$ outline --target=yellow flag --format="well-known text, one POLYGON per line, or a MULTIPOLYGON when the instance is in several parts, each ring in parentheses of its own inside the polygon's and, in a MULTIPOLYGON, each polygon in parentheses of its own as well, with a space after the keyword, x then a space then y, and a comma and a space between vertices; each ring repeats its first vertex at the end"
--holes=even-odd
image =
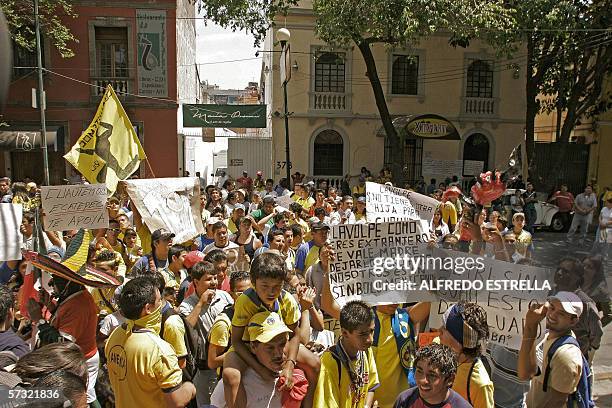
POLYGON ((94 117, 90 124, 72 148, 64 157, 69 162, 91 183, 105 183, 110 194, 114 194, 117 187, 118 182, 126 179, 139 168, 140 163, 146 156, 135 131, 117 96, 112 87, 108 85, 94 117))

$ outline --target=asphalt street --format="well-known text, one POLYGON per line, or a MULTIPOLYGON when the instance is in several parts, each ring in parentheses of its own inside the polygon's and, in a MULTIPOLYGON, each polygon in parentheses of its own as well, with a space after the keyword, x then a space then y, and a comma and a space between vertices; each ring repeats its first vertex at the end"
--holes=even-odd
MULTIPOLYGON (((534 238, 535 251, 533 258, 543 266, 552 267, 556 267, 560 259, 566 256, 572 256, 582 259, 590 252, 593 242, 594 232, 590 233, 585 245, 580 245, 576 242, 570 244, 565 241, 566 237, 566 233, 556 233, 545 231, 536 231, 534 238)), ((596 353, 593 360, 594 382, 594 393, 597 407, 612 407, 612 324, 609 324, 604 330, 604 336, 602 340, 600 348, 596 353)), ((608 260, 605 271, 609 287, 612 287, 612 260, 608 260)))

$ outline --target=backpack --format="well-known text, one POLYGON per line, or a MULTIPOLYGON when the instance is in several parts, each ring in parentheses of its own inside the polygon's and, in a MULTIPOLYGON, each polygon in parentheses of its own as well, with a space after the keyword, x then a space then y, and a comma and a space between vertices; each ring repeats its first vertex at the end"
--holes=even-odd
POLYGON ((185 329, 184 340, 187 352, 185 369, 183 367, 183 377, 184 381, 192 381, 198 370, 209 370, 207 361, 208 351, 207 336, 208 334, 201 321, 198 316, 196 328, 192 327, 186 320, 184 316, 176 312, 173 307, 168 307, 162 314, 162 320, 161 324, 160 337, 163 338, 165 323, 168 318, 173 315, 179 315, 184 325, 185 329))
MULTIPOLYGON (((591 372, 589 364, 586 358, 582 354, 582 373, 575 392, 568 396, 567 405, 568 408, 594 408, 595 404, 592 398, 592 387, 590 382, 591 372)), ((546 392, 548 387, 548 382, 551 371, 551 363, 554 355, 559 347, 568 344, 574 345, 580 349, 580 346, 576 338, 570 335, 566 335, 555 340, 548 351, 547 356, 548 363, 545 371, 543 383, 543 391, 546 392)))

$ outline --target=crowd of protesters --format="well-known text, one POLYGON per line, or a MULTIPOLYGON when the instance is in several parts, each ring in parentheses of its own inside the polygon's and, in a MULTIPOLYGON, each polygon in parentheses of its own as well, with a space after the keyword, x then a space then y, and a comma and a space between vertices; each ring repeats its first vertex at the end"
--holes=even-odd
MULTIPOLYGON (((332 297, 328 275, 335 255, 327 238, 334 225, 367 223, 365 181, 391 184, 392 174, 385 168, 375 178, 365 166, 357 176, 347 175, 336 187, 298 173, 277 183, 258 172, 253 180, 246 171, 236 181, 223 174, 215 185, 201 184, 200 211, 206 232, 192 241, 177 243, 173 233, 162 228, 149 233, 123 190, 108 198, 109 227, 93 231, 87 263, 121 280, 121 286, 93 289, 54 275, 34 300, 22 301, 24 283, 31 274, 27 261, 4 261, 0 266, 0 386, 60 389, 73 406, 164 407, 431 407, 562 407, 579 389, 612 314, 604 269, 612 244, 612 192, 605 190, 599 204, 590 185, 575 198, 564 185, 550 197, 570 225, 567 239, 573 240, 578 228, 585 238, 594 219, 598 229, 592 254, 582 260, 566 257, 559 261, 554 278, 554 293, 545 304, 532 304, 526 314, 524 335, 519 352, 490 342, 486 311, 476 303, 460 302, 448 308, 441 327, 429 327, 430 304, 426 302, 372 306, 358 300, 340 307, 332 297), (538 324, 545 319, 548 331, 541 343, 536 343, 538 324), (418 335, 433 329, 439 333, 422 345, 418 335), (283 195, 292 199, 288 209, 276 204, 283 195)), ((457 176, 427 185, 423 179, 408 188, 441 201, 430 223, 430 245, 514 263, 535 264, 533 240, 536 198, 532 184, 516 181, 516 194, 480 209, 464 198, 457 176)), ((37 185, 31 181, 23 183, 0 178, 0 202, 23 205, 22 249, 34 251, 36 210, 41 205, 37 185)), ((43 241, 47 255, 60 262, 77 231, 43 232, 43 241)))

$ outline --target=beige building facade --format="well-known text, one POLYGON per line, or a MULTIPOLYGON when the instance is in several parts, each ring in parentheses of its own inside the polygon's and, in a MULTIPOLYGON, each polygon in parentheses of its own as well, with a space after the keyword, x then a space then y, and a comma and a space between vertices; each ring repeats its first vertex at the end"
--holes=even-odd
MULTIPOLYGON (((391 116, 440 115, 452 123, 460 134, 460 140, 405 139, 404 144, 404 180, 412 184, 422 175, 428 183, 433 176, 439 182, 450 176, 471 176, 474 172, 474 166, 463 167, 464 160, 480 161, 483 169, 504 168, 512 149, 524 139, 525 100, 524 93, 525 67, 497 59, 492 49, 478 41, 471 41, 469 48, 454 48, 449 45, 447 36, 437 35, 423 41, 415 47, 390 49, 378 44, 372 47, 377 68, 391 116)), ((276 29, 284 27, 291 31, 290 48, 291 78, 287 85, 292 173, 298 171, 316 179, 337 179, 346 174, 358 174, 364 165, 375 175, 388 163, 390 156, 371 86, 366 76, 365 62, 354 43, 344 48, 332 48, 314 35, 314 15, 305 1, 301 6, 290 10, 267 35, 262 65, 262 79, 264 98, 269 110, 268 128, 273 140, 274 179, 284 177, 285 147, 283 88, 280 79, 280 46, 274 36, 276 29)))

